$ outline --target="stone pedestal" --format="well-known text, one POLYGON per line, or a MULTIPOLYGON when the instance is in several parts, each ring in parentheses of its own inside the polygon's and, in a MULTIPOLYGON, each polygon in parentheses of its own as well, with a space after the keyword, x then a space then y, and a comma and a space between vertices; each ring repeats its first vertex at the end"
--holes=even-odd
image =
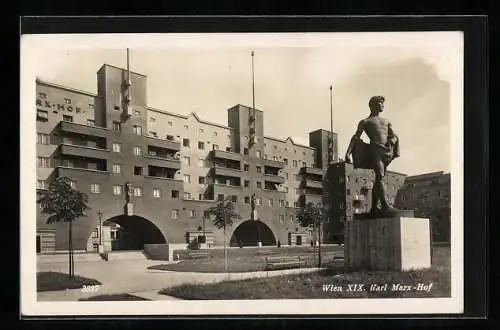
POLYGON ((427 268, 431 266, 431 248, 430 225, 429 219, 398 216, 400 217, 356 220, 346 223, 344 253, 345 266, 367 270, 405 270, 421 268, 427 268))
POLYGON ((127 203, 125 206, 125 215, 129 216, 133 216, 134 214, 133 203, 127 203))
POLYGON ((257 244, 258 247, 262 247, 262 242, 259 241, 257 244))

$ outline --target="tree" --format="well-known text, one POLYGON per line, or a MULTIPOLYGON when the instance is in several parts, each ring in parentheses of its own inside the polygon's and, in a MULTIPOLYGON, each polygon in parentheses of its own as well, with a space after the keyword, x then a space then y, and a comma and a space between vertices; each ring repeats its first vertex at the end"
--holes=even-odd
POLYGON ((71 187, 71 180, 66 177, 58 177, 50 182, 48 191, 42 192, 42 195, 37 202, 41 205, 42 213, 50 215, 47 220, 47 224, 67 222, 68 224, 69 235, 68 238, 69 264, 69 276, 71 280, 74 275, 73 244, 72 243, 72 222, 85 215, 85 212, 90 209, 87 204, 88 202, 88 197, 86 194, 76 190, 71 187))
MULTIPOLYGON (((313 229, 313 233, 317 228, 318 240, 321 243, 321 222, 323 218, 323 208, 320 203, 316 204, 310 202, 298 209, 296 215, 296 220, 302 227, 311 228, 313 229)), ((321 267, 321 248, 319 245, 318 260, 318 267, 321 267)))
POLYGON ((451 224, 451 205, 449 196, 444 196, 440 195, 436 196, 432 196, 427 193, 423 193, 419 197, 416 202, 414 209, 415 216, 419 217, 430 218, 433 241, 444 242, 449 242, 450 238, 451 224))
POLYGON ((223 228, 224 234, 224 269, 227 273, 227 258, 226 235, 226 227, 233 225, 233 219, 240 219, 241 217, 234 209, 234 204, 230 201, 221 201, 215 206, 208 209, 207 212, 209 215, 213 216, 213 224, 219 229, 223 228))

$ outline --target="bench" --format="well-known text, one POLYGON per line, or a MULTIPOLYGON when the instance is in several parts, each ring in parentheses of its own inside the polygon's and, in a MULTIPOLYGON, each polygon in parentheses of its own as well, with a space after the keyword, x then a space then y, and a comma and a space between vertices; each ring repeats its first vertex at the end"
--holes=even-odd
POLYGON ((289 266, 294 266, 296 267, 304 265, 306 261, 300 256, 279 256, 277 257, 265 257, 266 269, 266 270, 284 267, 289 266))
POLYGON ((261 251, 257 251, 257 253, 255 254, 260 255, 267 255, 274 254, 275 252, 271 250, 263 250, 261 251))
POLYGON ((208 258, 210 255, 208 251, 189 251, 187 255, 189 259, 197 259, 208 258))

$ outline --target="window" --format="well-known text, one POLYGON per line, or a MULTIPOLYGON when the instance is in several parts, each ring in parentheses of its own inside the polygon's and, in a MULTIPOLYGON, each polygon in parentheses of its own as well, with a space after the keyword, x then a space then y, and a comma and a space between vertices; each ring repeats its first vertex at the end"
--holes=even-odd
POLYGON ((179 210, 177 209, 175 209, 171 211, 171 218, 174 219, 178 219, 179 217, 179 210))
POLYGON ((307 165, 305 161, 302 161, 302 167, 306 167, 307 165))
POLYGON ((205 184, 205 177, 201 176, 199 178, 199 184, 205 184))
POLYGON ((217 144, 213 144, 213 150, 219 150, 219 146, 217 144))
POLYGON ((134 125, 133 127, 133 131, 135 135, 142 135, 142 126, 138 125, 134 125))
POLYGON ((87 119, 87 126, 95 126, 95 120, 89 119, 87 119))
POLYGON ((73 122, 73 116, 65 115, 63 115, 63 121, 72 122, 73 122))
POLYGON ((297 167, 297 160, 293 160, 292 163, 293 163, 293 167, 297 167))
POLYGON ((170 141, 174 141, 174 136, 172 135, 166 135, 166 139, 170 141))
POLYGON ((73 161, 69 159, 63 159, 62 163, 63 167, 73 167, 73 161))
POLYGON ((283 224, 285 220, 285 215, 284 214, 280 214, 279 217, 280 224, 281 222, 283 224))
POLYGON ((300 194, 300 189, 298 188, 296 188, 295 191, 296 194, 300 194))
POLYGON ((185 156, 184 155, 183 160, 184 165, 189 166, 190 166, 190 157, 185 156))
POLYGON ((71 99, 65 98, 64 100, 66 104, 71 104, 71 99))
POLYGON ((273 160, 276 161, 278 161, 278 157, 277 156, 273 156, 273 160))
POLYGON ((272 207, 273 205, 273 199, 268 199, 268 206, 272 207))
POLYGON ((186 200, 190 200, 191 198, 191 193, 187 192, 184 192, 184 199, 186 200))
POLYGON ((224 201, 224 194, 218 194, 217 196, 217 200, 220 201, 224 201))
POLYGON ((143 168, 139 166, 134 166, 134 175, 142 175, 143 171, 143 168))
POLYGON ((258 197, 255 199, 256 205, 260 206, 261 204, 261 198, 258 197))
POLYGON ((200 150, 204 150, 204 146, 205 146, 204 142, 199 141, 198 144, 198 149, 200 150))
POLYGON ((117 121, 113 121, 112 127, 113 131, 120 132, 121 130, 121 123, 117 121))
POLYGON ((264 154, 263 158, 266 159, 268 159, 268 155, 266 154, 264 154))
POLYGON ((152 117, 149 118, 150 122, 155 123, 156 122, 156 118, 152 117))
POLYGON ((256 169, 257 173, 261 173, 262 171, 262 170, 261 166, 257 166, 256 169))
POLYGON ((123 171, 121 171, 122 169, 122 165, 118 164, 113 164, 112 168, 113 172, 114 173, 119 174, 123 171))
POLYGON ((226 152, 231 152, 231 148, 230 147, 226 147, 226 152))
POLYGON ((91 192, 91 193, 95 193, 96 194, 100 193, 100 184, 94 183, 92 183, 90 188, 91 192))
POLYGON ((183 138, 183 146, 186 147, 190 147, 190 140, 186 138, 183 138))
POLYGON ((244 180, 244 187, 249 187, 249 183, 250 181, 248 180, 244 180))
POLYGON ((250 197, 249 196, 245 196, 244 199, 244 203, 249 204, 250 202, 250 197))
POLYGON ((289 201, 286 201, 285 203, 286 207, 289 207, 290 205, 289 201))
POLYGON ((121 151, 121 143, 114 142, 112 145, 112 148, 113 152, 120 153, 121 151))
POLYGON ((202 128, 200 128, 199 131, 200 133, 204 133, 204 129, 202 128))
POLYGON ((204 200, 204 195, 203 194, 199 194, 198 199, 200 200, 204 200))
POLYGON ((289 192, 289 188, 288 187, 284 187, 283 189, 285 193, 288 193, 289 192))
POLYGON ((256 151, 256 156, 257 158, 261 158, 261 151, 256 150, 258 151, 256 151))
POLYGON ((153 131, 151 131, 149 132, 150 136, 157 138, 158 137, 157 132, 153 131))
POLYGON ((214 131, 213 134, 214 136, 218 136, 218 132, 214 131))
POLYGON ((300 180, 300 175, 296 174, 295 173, 294 177, 296 181, 300 181, 301 179, 300 180))
POLYGON ((286 172, 284 172, 284 177, 287 181, 289 177, 289 174, 286 172))
POLYGON ((120 109, 120 107, 116 105, 114 105, 114 110, 115 110, 119 111, 120 109))
POLYGON ((261 189, 262 185, 262 183, 260 182, 256 182, 256 187, 259 189, 261 189))
POLYGON ((153 188, 153 197, 156 198, 160 198, 161 196, 161 190, 158 188, 153 188))
POLYGON ((188 130, 189 128, 189 126, 188 125, 184 125, 185 130, 188 130))
POLYGON ((279 200, 279 207, 284 207, 285 205, 285 201, 283 200, 279 200))
POLYGON ((244 171, 249 171, 249 164, 244 164, 244 171))
POLYGON ((172 126, 172 121, 168 121, 168 126, 172 127, 170 126, 172 126))
POLYGON ((289 220, 290 222, 294 222, 295 220, 295 219, 294 215, 289 215, 289 220))
POLYGON ((40 98, 45 99, 46 99, 47 95, 46 93, 39 92, 41 93, 38 94, 40 98))
POLYGON ((179 191, 175 190, 172 190, 171 193, 171 198, 176 199, 180 198, 179 197, 179 191))
POLYGON ((41 133, 37 133, 37 144, 49 145, 49 135, 47 134, 41 133))
POLYGON ((142 197, 143 195, 143 188, 141 187, 134 187, 133 190, 133 195, 137 197, 142 197))
POLYGON ((298 208, 299 206, 298 202, 294 202, 294 208, 298 208))
POLYGON ((196 210, 192 209, 194 210, 190 210, 189 213, 189 217, 192 218, 196 218, 196 210))
POLYGON ((37 157, 37 159, 38 167, 42 168, 46 168, 50 167, 50 159, 47 157, 37 157))
POLYGON ((48 111, 41 110, 37 110, 37 120, 42 121, 47 121, 48 119, 48 111))
POLYGON ((249 151, 248 148, 244 148, 244 155, 249 155, 249 151))
POLYGON ((47 189, 48 186, 46 181, 44 180, 37 180, 37 189, 47 189))
POLYGON ((115 196, 123 194, 122 193, 122 186, 118 185, 114 185, 113 188, 113 193, 115 196))
POLYGON ((134 146, 134 155, 139 156, 141 156, 143 154, 143 150, 141 146, 134 146))
POLYGON ((191 182, 190 177, 190 175, 185 174, 183 178, 184 178, 184 182, 186 183, 190 183, 191 182))
POLYGON ((198 167, 204 167, 204 160, 202 159, 198 159, 198 167))
POLYGON ((237 195, 232 195, 231 198, 232 203, 237 203, 238 199, 237 195))

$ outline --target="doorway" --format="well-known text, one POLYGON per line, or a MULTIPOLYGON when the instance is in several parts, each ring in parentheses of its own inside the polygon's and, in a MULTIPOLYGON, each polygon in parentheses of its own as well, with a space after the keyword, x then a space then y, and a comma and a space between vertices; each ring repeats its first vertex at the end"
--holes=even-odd
POLYGON ((41 251, 41 240, 40 235, 36 235, 36 253, 40 253, 41 251))

